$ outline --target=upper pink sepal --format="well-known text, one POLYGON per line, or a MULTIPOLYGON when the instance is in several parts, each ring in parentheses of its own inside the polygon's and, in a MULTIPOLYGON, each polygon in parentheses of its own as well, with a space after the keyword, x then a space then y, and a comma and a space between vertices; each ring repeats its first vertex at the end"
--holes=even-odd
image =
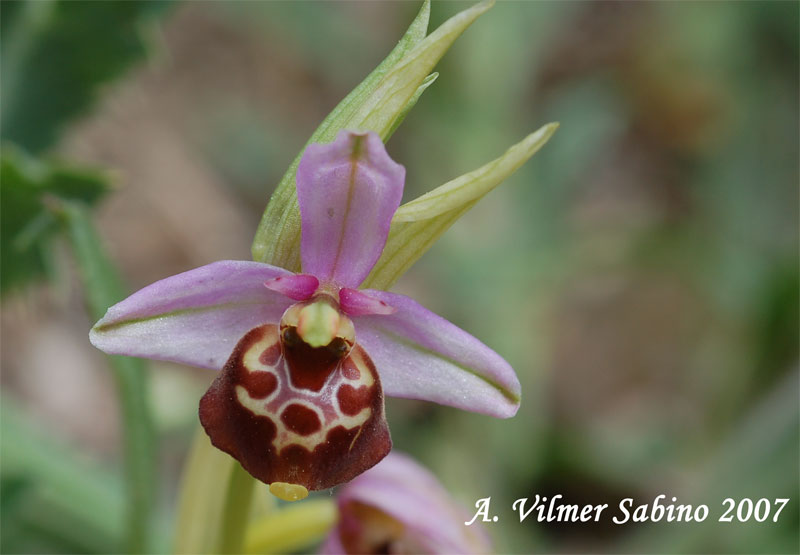
POLYGON ((307 147, 299 164, 296 181, 298 199, 301 216, 301 255, 303 272, 317 276, 322 281, 332 281, 342 286, 356 288, 364 280, 378 259, 385 245, 392 218, 400 203, 404 185, 405 169, 389 157, 379 136, 372 132, 361 134, 342 130, 331 144, 312 144, 307 147))
POLYGON ((386 315, 394 313, 396 309, 382 300, 378 299, 358 290, 347 288, 343 288, 339 290, 340 306, 345 313, 351 316, 374 315, 386 315))
POLYGON ((315 276, 306 274, 297 274, 277 277, 264 282, 264 287, 282 294, 294 300, 301 301, 309 299, 315 292, 319 286, 319 281, 315 276))

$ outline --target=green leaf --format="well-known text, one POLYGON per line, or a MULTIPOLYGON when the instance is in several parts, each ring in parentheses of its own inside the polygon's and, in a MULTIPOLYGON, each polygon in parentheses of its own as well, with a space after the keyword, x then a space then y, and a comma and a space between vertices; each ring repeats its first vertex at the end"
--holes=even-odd
POLYGON ((76 200, 91 205, 109 189, 109 176, 94 171, 67 166, 56 162, 42 163, 27 157, 16 149, 3 149, 0 159, 0 234, 0 291, 4 294, 44 276, 49 263, 48 259, 49 241, 58 224, 47 206, 49 199, 76 200))
POLYGON ((557 129, 559 124, 553 123, 544 126, 507 150, 502 156, 467 174, 461 176, 400 207, 393 218, 387 243, 380 258, 364 283, 365 287, 388 289, 415 261, 419 259, 448 228, 484 196, 510 176, 545 144, 557 129))
POLYGON ((53 144, 61 127, 71 118, 85 111, 93 102, 100 85, 119 76, 134 62, 144 57, 146 49, 141 31, 144 23, 162 12, 169 3, 162 0, 101 2, 56 0, 29 2, 5 1, 0 4, 0 14, 3 24, 0 40, 0 62, 2 66, 2 95, 0 115, 0 126, 3 139, 11 141, 32 152, 38 152, 53 144))
MULTIPOLYGON (((371 130, 377 132, 385 141, 416 101, 424 88, 432 82, 429 76, 432 69, 462 32, 476 19, 493 5, 493 0, 473 6, 452 17, 431 34, 423 38, 427 24, 429 5, 427 0, 406 34, 386 60, 333 111, 308 142, 330 142, 340 129, 371 130)), ((273 264, 295 271, 300 271, 300 218, 296 195, 295 174, 302 151, 280 183, 267 206, 253 242, 252 251, 254 260, 273 264)))

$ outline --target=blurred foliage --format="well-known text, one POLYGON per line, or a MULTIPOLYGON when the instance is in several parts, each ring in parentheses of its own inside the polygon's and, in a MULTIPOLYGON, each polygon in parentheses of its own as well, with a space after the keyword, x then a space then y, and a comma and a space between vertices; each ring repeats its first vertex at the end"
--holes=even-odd
POLYGON ((76 168, 60 163, 41 162, 25 155, 22 151, 7 148, 2 151, 0 162, 0 193, 2 200, 0 207, 0 290, 4 294, 45 276, 50 259, 49 250, 53 233, 58 230, 58 223, 52 212, 52 203, 57 200, 75 200, 93 205, 109 188, 108 176, 95 171, 76 168))
MULTIPOLYGON (((498 421, 428 404, 392 399, 386 405, 395 445, 425 463, 466 506, 490 494, 501 521, 489 528, 500 552, 799 552, 798 540, 798 171, 798 15, 797 2, 500 2, 470 30, 436 68, 440 74, 388 144, 391 155, 407 167, 406 201, 499 155, 508 145, 546 121, 561 121, 561 129, 542 153, 450 230, 398 285, 505 356, 518 371, 523 387, 522 409, 514 420, 498 421), (644 503, 663 492, 684 502, 709 504, 711 516, 704 526, 520 523, 510 509, 514 498, 562 493, 570 503, 615 503, 627 496, 644 503), (724 497, 793 497, 777 525, 716 524, 724 497)), ((266 193, 326 113, 389 51, 418 7, 415 3, 207 2, 182 4, 165 23, 172 57, 145 98, 155 104, 171 94, 180 99, 158 114, 179 112, 171 124, 257 221, 266 193)), ((30 103, 6 71, 40 50, 13 37, 37 37, 19 24, 55 26, 70 3, 2 2, 3 128, 35 151, 50 145, 57 133, 39 130, 50 117, 61 128, 63 107, 18 125, 8 103, 30 103)), ((5 442, 22 441, 28 432, 5 432, 19 422, 3 415, 3 551, 104 551, 110 543, 85 544, 48 530, 60 521, 21 511, 40 478, 37 464, 7 473, 5 442)), ((138 24, 103 25, 105 47, 97 48, 98 35, 78 32, 59 53, 96 51, 137 51, 138 24)), ((3 158, 3 288, 10 247, 41 211, 41 195, 22 189, 28 217, 7 219, 6 172, 25 174, 3 158)), ((74 73, 61 84, 88 99, 100 78, 74 73)), ((103 2, 75 8, 96 11, 86 21, 117 6, 147 18, 145 4, 103 2)), ((433 2, 431 29, 466 4, 433 2)), ((14 255, 14 266, 42 268, 42 255, 14 255)), ((17 67, 35 73, 51 63, 39 55, 17 67)), ((52 446, 34 442, 30 453, 59 453, 52 446)), ((73 530, 106 529, 77 521, 73 530)), ((50 92, 31 86, 31 100, 50 92)), ((95 475, 83 468, 83 481, 95 475)))
POLYGON ((432 293, 428 303, 505 354, 521 375, 524 395, 520 414, 512 421, 495 423, 436 407, 418 407, 418 419, 408 419, 408 402, 391 401, 394 442, 429 463, 453 491, 466 490, 465 503, 492 493, 503 507, 522 495, 562 493, 572 503, 611 503, 628 496, 642 503, 663 492, 710 506, 714 516, 725 496, 780 495, 794 499, 779 527, 742 526, 735 541, 721 541, 729 532, 712 524, 696 535, 677 525, 668 539, 659 526, 520 524, 509 510, 499 514, 503 526, 493 527, 501 551, 788 552, 798 550, 797 507, 797 448, 798 388, 793 379, 798 357, 797 188, 798 56, 797 6, 777 2, 732 4, 602 3, 499 5, 492 11, 496 26, 476 26, 473 49, 443 63, 440 77, 397 138, 426 136, 402 144, 411 186, 420 183, 420 193, 441 175, 455 174, 500 134, 508 135, 526 122, 560 120, 561 129, 544 153, 478 210, 444 239, 419 269, 432 293), (756 464, 748 463, 722 446, 757 441, 773 426, 786 426, 756 464), (783 423, 750 426, 742 415, 768 394, 783 412, 783 423), (780 487, 738 488, 756 475, 776 477, 780 487), (716 487, 694 491, 692 484, 713 481, 716 487), (715 480, 725 460, 725 480, 715 480))
MULTIPOLYGON (((156 468, 157 449, 149 398, 149 379, 146 361, 138 358, 119 356, 108 356, 108 364, 114 376, 123 430, 125 475, 127 494, 125 539, 120 543, 131 553, 151 551, 154 547, 150 538, 155 520, 155 493, 158 487, 156 468)), ((90 210, 85 204, 74 201, 58 201, 53 209, 62 223, 80 274, 89 315, 92 320, 99 320, 110 306, 126 297, 126 289, 122 279, 103 248, 102 239, 94 228, 90 210)))
POLYGON ((54 143, 65 122, 88 109, 96 98, 99 86, 119 76, 134 62, 144 57, 146 50, 142 35, 145 21, 159 15, 170 3, 164 0, 109 1, 105 2, 61 0, 35 1, 8 0, 0 3, 0 62, 2 66, 3 88, 0 132, 4 140, 11 141, 32 152, 41 151, 54 143))
POLYGON ((2 490, 2 552, 7 553, 48 553, 62 552, 85 553, 109 553, 119 551, 119 540, 123 535, 124 496, 120 477, 102 468, 83 454, 50 436, 32 424, 23 410, 10 398, 4 396, 0 405, 0 419, 2 426, 0 445, 3 455, 0 483, 2 490))
MULTIPOLYGON (((0 187, 0 291, 4 295, 32 284, 54 271, 53 238, 61 232, 71 240, 92 318, 100 318, 108 306, 124 297, 124 288, 93 229, 89 210, 109 188, 109 175, 93 169, 80 168, 68 163, 34 158, 26 152, 37 153, 53 145, 67 121, 86 111, 96 99, 98 87, 116 77, 147 53, 141 35, 145 21, 162 12, 169 2, 70 2, 59 0, 35 2, 6 1, 0 4, 0 65, 2 72, 0 187)), ((2 417, 3 462, 0 483, 3 493, 3 530, 0 547, 3 552, 118 552, 124 546, 128 552, 150 551, 155 488, 155 444, 149 410, 146 405, 147 385, 146 365, 141 360, 118 357, 111 360, 124 425, 126 498, 116 493, 119 476, 79 463, 77 455, 39 434, 10 399, 4 399, 2 417)))

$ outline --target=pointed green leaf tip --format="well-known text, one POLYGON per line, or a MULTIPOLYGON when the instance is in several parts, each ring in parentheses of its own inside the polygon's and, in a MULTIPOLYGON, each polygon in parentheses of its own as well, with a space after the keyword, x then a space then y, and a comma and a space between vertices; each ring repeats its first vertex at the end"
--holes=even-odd
POLYGON ((439 75, 437 71, 427 76, 417 89, 413 96, 406 105, 396 119, 389 130, 386 138, 384 142, 391 136, 404 120, 407 115, 416 104, 424 91, 437 80, 439 75))
POLYGON ((379 260, 364 283, 365 288, 388 289, 415 261, 419 259, 448 228, 484 196, 511 175, 546 143, 558 127, 558 123, 549 123, 507 150, 502 156, 471 172, 461 176, 400 207, 393 218, 387 243, 379 260))
MULTIPOLYGON (((324 143, 332 141, 338 131, 344 129, 377 132, 385 142, 433 78, 429 77, 432 69, 462 32, 476 19, 493 5, 493 0, 475 5, 455 15, 426 37, 430 5, 426 0, 417 16, 399 43, 384 61, 353 91, 336 107, 309 139, 309 143, 324 143)), ((295 178, 301 151, 277 187, 265 211, 253 242, 252 253, 254 260, 280 266, 293 271, 300 271, 300 219, 295 187, 295 178)))
POLYGON ((349 128, 373 130, 377 132, 384 138, 406 106, 414 97, 417 89, 436 64, 468 26, 493 6, 495 0, 491 0, 476 5, 453 16, 417 45, 399 62, 394 66, 381 81, 373 94, 368 97, 348 123, 349 128))

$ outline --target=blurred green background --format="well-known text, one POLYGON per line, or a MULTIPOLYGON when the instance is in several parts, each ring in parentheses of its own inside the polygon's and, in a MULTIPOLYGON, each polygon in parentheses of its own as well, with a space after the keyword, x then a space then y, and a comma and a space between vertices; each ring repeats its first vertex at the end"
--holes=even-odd
MULTIPOLYGON (((500 522, 488 525, 498 552, 798 553, 799 422, 798 417, 798 3, 757 2, 500 2, 470 28, 438 66, 439 76, 388 144, 390 155, 407 168, 406 201, 488 161, 546 121, 561 121, 561 129, 534 159, 454 226, 396 287, 477 336, 512 362, 523 384, 523 404, 515 419, 501 421, 420 402, 389 399, 386 407, 395 445, 425 463, 464 506, 489 495, 500 522), (570 503, 650 502, 659 493, 711 508, 704 524, 567 524, 519 522, 510 504, 537 495, 563 494, 570 503), (791 498, 778 523, 717 523, 726 498, 791 498)), ((90 325, 74 260, 57 233, 48 233, 47 195, 61 198, 64 172, 82 184, 70 198, 93 203, 111 182, 94 215, 103 242, 131 291, 163 277, 219 259, 248 259, 251 238, 273 186, 323 117, 389 52, 419 8, 416 2, 90 2, 3 2, 1 31, 3 172, 2 453, 2 552, 106 552, 118 550, 124 513, 120 422, 112 378, 102 355, 87 343, 90 325), (35 201, 13 183, 35 183, 35 201)), ((158 454, 156 549, 167 550, 179 475, 196 423, 196 403, 213 377, 206 371, 153 362, 148 375, 158 454)), ((430 29, 469 4, 434 2, 430 29)))

